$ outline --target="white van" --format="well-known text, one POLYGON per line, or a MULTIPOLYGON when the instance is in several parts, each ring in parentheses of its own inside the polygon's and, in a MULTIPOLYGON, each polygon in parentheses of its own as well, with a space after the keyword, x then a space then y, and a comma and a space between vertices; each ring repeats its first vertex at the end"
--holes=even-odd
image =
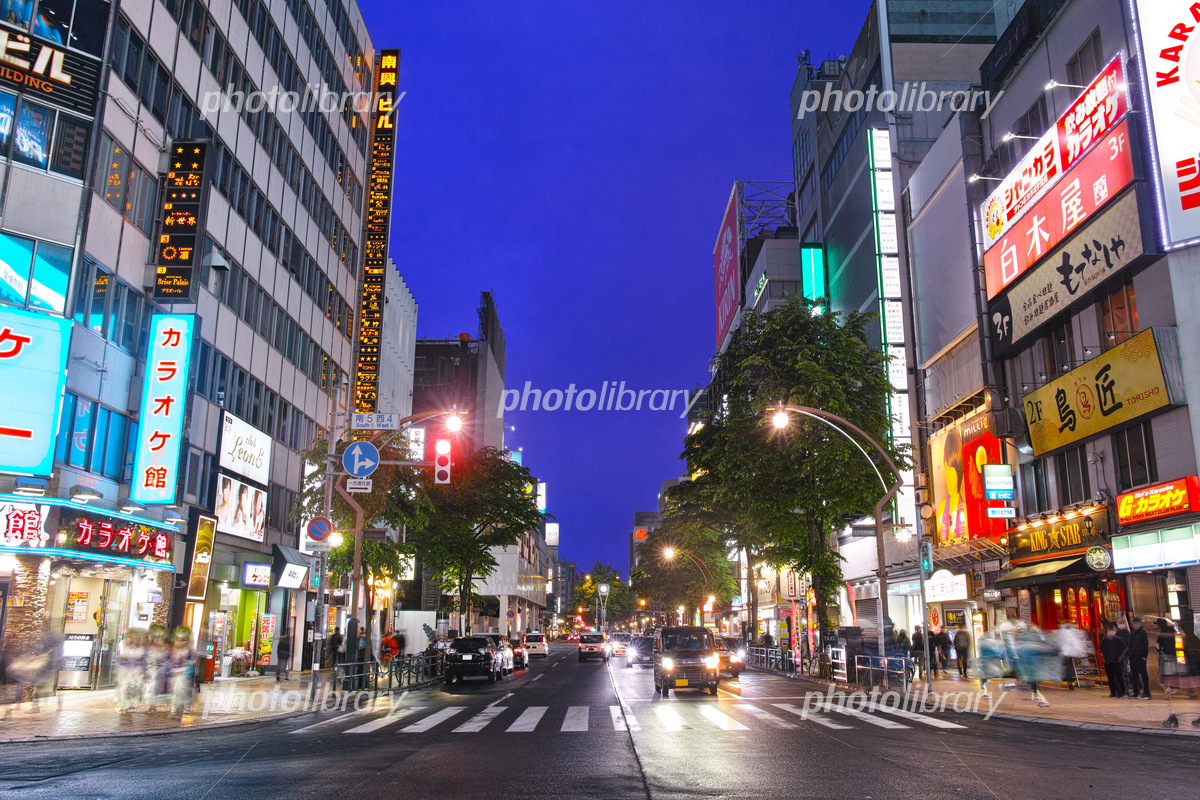
POLYGON ((536 655, 544 658, 548 657, 548 647, 545 635, 539 632, 531 632, 523 635, 522 639, 527 657, 531 657, 536 655))

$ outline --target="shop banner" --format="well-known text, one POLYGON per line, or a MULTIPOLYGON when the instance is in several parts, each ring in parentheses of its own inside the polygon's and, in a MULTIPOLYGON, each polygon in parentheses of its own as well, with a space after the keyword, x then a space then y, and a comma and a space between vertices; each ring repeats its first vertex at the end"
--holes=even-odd
POLYGON ((1035 455, 1040 456, 1182 401, 1182 393, 1173 379, 1168 386, 1167 374, 1179 375, 1181 370, 1174 328, 1152 328, 1111 349, 1074 370, 1026 395, 1024 405, 1031 444, 1035 455))
POLYGON ((730 196, 713 253, 715 292, 716 345, 719 349, 741 303, 740 264, 740 243, 738 227, 738 193, 736 183, 730 196))
POLYGON ((115 563, 171 570, 175 532, 160 523, 101 510, 85 511, 59 502, 56 506, 0 502, 0 547, 89 559, 104 563, 115 563))
POLYGON ((1056 122, 1055 126, 1043 134, 1013 171, 1008 174, 980 208, 985 250, 992 248, 1017 220, 1058 182, 1086 153, 1089 146, 1103 138, 1125 115, 1129 108, 1128 87, 1125 75, 1124 54, 1120 53, 1109 63, 1056 122))
POLYGON ((197 329, 196 316, 191 314, 156 314, 151 317, 149 336, 149 352, 146 364, 134 464, 132 498, 135 503, 169 505, 175 504, 180 481, 180 456, 189 400, 189 378, 193 340, 197 329))
POLYGON ((197 523, 189 574, 187 596, 188 601, 202 601, 206 598, 209 575, 211 570, 216 523, 216 519, 202 515, 197 517, 197 523))
POLYGON ((1200 510, 1200 480, 1195 475, 1180 479, 1121 494, 1116 499, 1118 520, 1121 525, 1132 525, 1157 519, 1200 510))
POLYGON ((1009 291, 989 304, 989 334, 997 357, 1004 356, 1027 337, 1065 311, 1110 277, 1126 269, 1145 253, 1137 192, 1132 190, 1099 216, 1065 245, 1057 249, 1009 291))
POLYGON ((1130 124, 1126 119, 1068 173, 1065 178, 1024 216, 1019 225, 1012 226, 995 247, 986 252, 984 257, 987 294, 989 301, 1010 285, 1094 216, 1096 212, 1108 204, 1133 182, 1135 175, 1130 138, 1130 124))
POLYGON ((1107 544, 1109 531, 1107 507, 1101 507, 1086 514, 1078 514, 1069 519, 1064 516, 1048 523, 1026 524, 1008 532, 1010 539, 1017 542, 1009 565, 1015 566, 1021 562, 1042 560, 1067 553, 1078 552, 1081 556, 1089 547, 1107 544))
POLYGON ((1200 239, 1200 43, 1200 5, 1192 0, 1134 0, 1138 22, 1137 31, 1146 108, 1151 125, 1164 245, 1172 249, 1200 239))
MULTIPOLYGON (((27 475, 50 476, 53 468, 53 457, 64 388, 72 324, 70 320, 4 306, 0 308, 0 400, 0 472, 27 475)), ((0 282, 18 280, 17 274, 6 275, 7 266, 0 261, 0 282)))
POLYGON ((972 539, 997 535, 1004 530, 1004 522, 988 518, 986 508, 1003 506, 1003 503, 987 501, 982 471, 987 465, 1003 464, 1002 443, 990 432, 988 414, 980 413, 936 432, 930 436, 930 446, 938 546, 962 543, 972 539))
MULTIPOLYGON (((102 64, 98 59, 64 47, 61 43, 19 32, 0 28, 0 85, 21 93, 38 102, 47 102, 93 118, 99 93, 102 64)), ((43 26, 35 25, 34 31, 58 34, 57 27, 60 20, 64 26, 69 22, 70 8, 64 9, 67 19, 56 18, 48 2, 39 11, 39 21, 43 26), (55 24, 53 28, 44 25, 43 13, 48 13, 55 24)), ((30 5, 5 3, 5 23, 16 25, 23 5, 25 16, 30 12, 30 5)), ((108 4, 94 3, 93 8, 106 8, 108 4)), ((106 27, 107 19, 95 23, 106 27)), ((19 131, 17 144, 20 148, 22 137, 19 131)))
POLYGON ((259 630, 258 666, 263 667, 269 666, 272 662, 274 633, 276 628, 276 614, 264 614, 261 618, 259 630))

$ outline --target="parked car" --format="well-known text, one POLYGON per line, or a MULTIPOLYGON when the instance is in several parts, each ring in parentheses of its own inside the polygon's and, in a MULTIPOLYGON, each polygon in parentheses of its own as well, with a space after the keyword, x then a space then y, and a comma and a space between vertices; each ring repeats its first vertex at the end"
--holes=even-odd
POLYGON ((531 632, 524 635, 522 640, 525 650, 526 655, 529 657, 535 656, 548 657, 548 648, 545 635, 538 632, 531 632))
POLYGON ((632 667, 636 664, 647 663, 653 664, 653 639, 641 636, 632 636, 627 646, 625 654, 626 667, 632 667))
POLYGON ((737 679, 742 671, 743 665, 742 659, 735 650, 729 647, 726 641, 720 637, 715 637, 715 643, 718 657, 720 662, 719 671, 723 673, 729 673, 733 679, 737 679))
POLYGON ((521 640, 516 638, 509 640, 510 647, 513 653, 513 670, 526 670, 528 667, 528 654, 521 640))
POLYGON ((578 657, 579 662, 592 658, 601 658, 606 664, 609 659, 609 650, 605 635, 599 631, 579 634, 578 657))
POLYGON ((483 636, 471 636, 454 639, 445 651, 445 668, 444 679, 446 684, 450 684, 465 677, 480 676, 485 677, 492 683, 503 676, 503 658, 492 640, 483 636))
POLYGON ((661 628, 654 646, 654 687, 666 697, 671 688, 691 688, 708 689, 714 697, 718 691, 720 661, 712 633, 707 628, 692 626, 674 626, 661 628))
POLYGON ((502 674, 511 674, 514 670, 514 655, 513 650, 507 638, 498 633, 479 634, 492 641, 497 651, 501 654, 503 663, 502 674))

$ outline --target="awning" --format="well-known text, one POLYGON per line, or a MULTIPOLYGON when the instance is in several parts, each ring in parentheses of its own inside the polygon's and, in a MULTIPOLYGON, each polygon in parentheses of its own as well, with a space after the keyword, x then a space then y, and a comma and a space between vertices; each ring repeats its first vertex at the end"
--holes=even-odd
POLYGON ((272 571, 275 578, 275 585, 280 588, 295 589, 301 588, 308 570, 309 564, 308 557, 297 549, 290 547, 278 545, 273 545, 273 560, 272 571))
POLYGON ((1080 557, 1066 559, 1047 561, 1021 566, 1011 570, 995 581, 994 588, 1007 588, 1012 589, 1053 582, 1059 578, 1061 573, 1071 574, 1075 572, 1072 568, 1081 563, 1084 559, 1080 557))

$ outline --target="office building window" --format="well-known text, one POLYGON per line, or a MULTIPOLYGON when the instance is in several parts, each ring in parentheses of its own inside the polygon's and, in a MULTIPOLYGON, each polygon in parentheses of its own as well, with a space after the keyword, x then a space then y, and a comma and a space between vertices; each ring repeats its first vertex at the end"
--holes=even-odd
POLYGON ((145 342, 148 335, 150 315, 157 309, 138 290, 119 280, 89 257, 85 257, 78 276, 74 314, 74 319, 98 334, 107 338, 120 348, 140 358, 145 356, 145 342))
POLYGON ((1099 71, 1104 65, 1104 60, 1100 32, 1098 27, 1083 45, 1067 62, 1067 82, 1071 84, 1086 86, 1098 75, 1099 71))
POLYGON ((51 311, 58 314, 64 314, 73 250, 69 248, 0 232, 0 302, 51 311))
POLYGON ((1124 342, 1138 332, 1138 319, 1135 294, 1132 282, 1127 282, 1114 289, 1097 303, 1098 320, 1102 347, 1107 348, 1124 342))
POLYGON ((1043 458, 1021 465, 1021 478, 1022 502, 1024 513, 1027 516, 1052 509, 1053 503, 1050 495, 1046 459, 1043 458))
POLYGON ((1114 435, 1119 488, 1122 492, 1157 482, 1158 476, 1151 426, 1148 421, 1119 432, 1114 435))
POLYGON ((1072 361, 1075 350, 1072 324, 1069 318, 1052 328, 1043 339, 1043 355, 1046 375, 1043 380, 1050 381, 1058 375, 1069 371, 1072 367, 1072 361))
POLYGON ((1057 481, 1062 506, 1090 500, 1091 496, 1090 482, 1086 452, 1084 446, 1079 446, 1055 457, 1057 481))
POLYGON ((126 150, 116 143, 105 133, 101 139, 100 153, 105 155, 97 164, 94 180, 97 190, 131 222, 148 234, 152 232, 155 219, 155 210, 157 199, 157 181, 152 177, 152 173, 131 160, 126 150))
POLYGON ((138 423, 133 418, 102 405, 93 400, 68 391, 64 396, 55 456, 58 460, 114 480, 130 480, 132 475, 133 452, 136 446, 138 423))

